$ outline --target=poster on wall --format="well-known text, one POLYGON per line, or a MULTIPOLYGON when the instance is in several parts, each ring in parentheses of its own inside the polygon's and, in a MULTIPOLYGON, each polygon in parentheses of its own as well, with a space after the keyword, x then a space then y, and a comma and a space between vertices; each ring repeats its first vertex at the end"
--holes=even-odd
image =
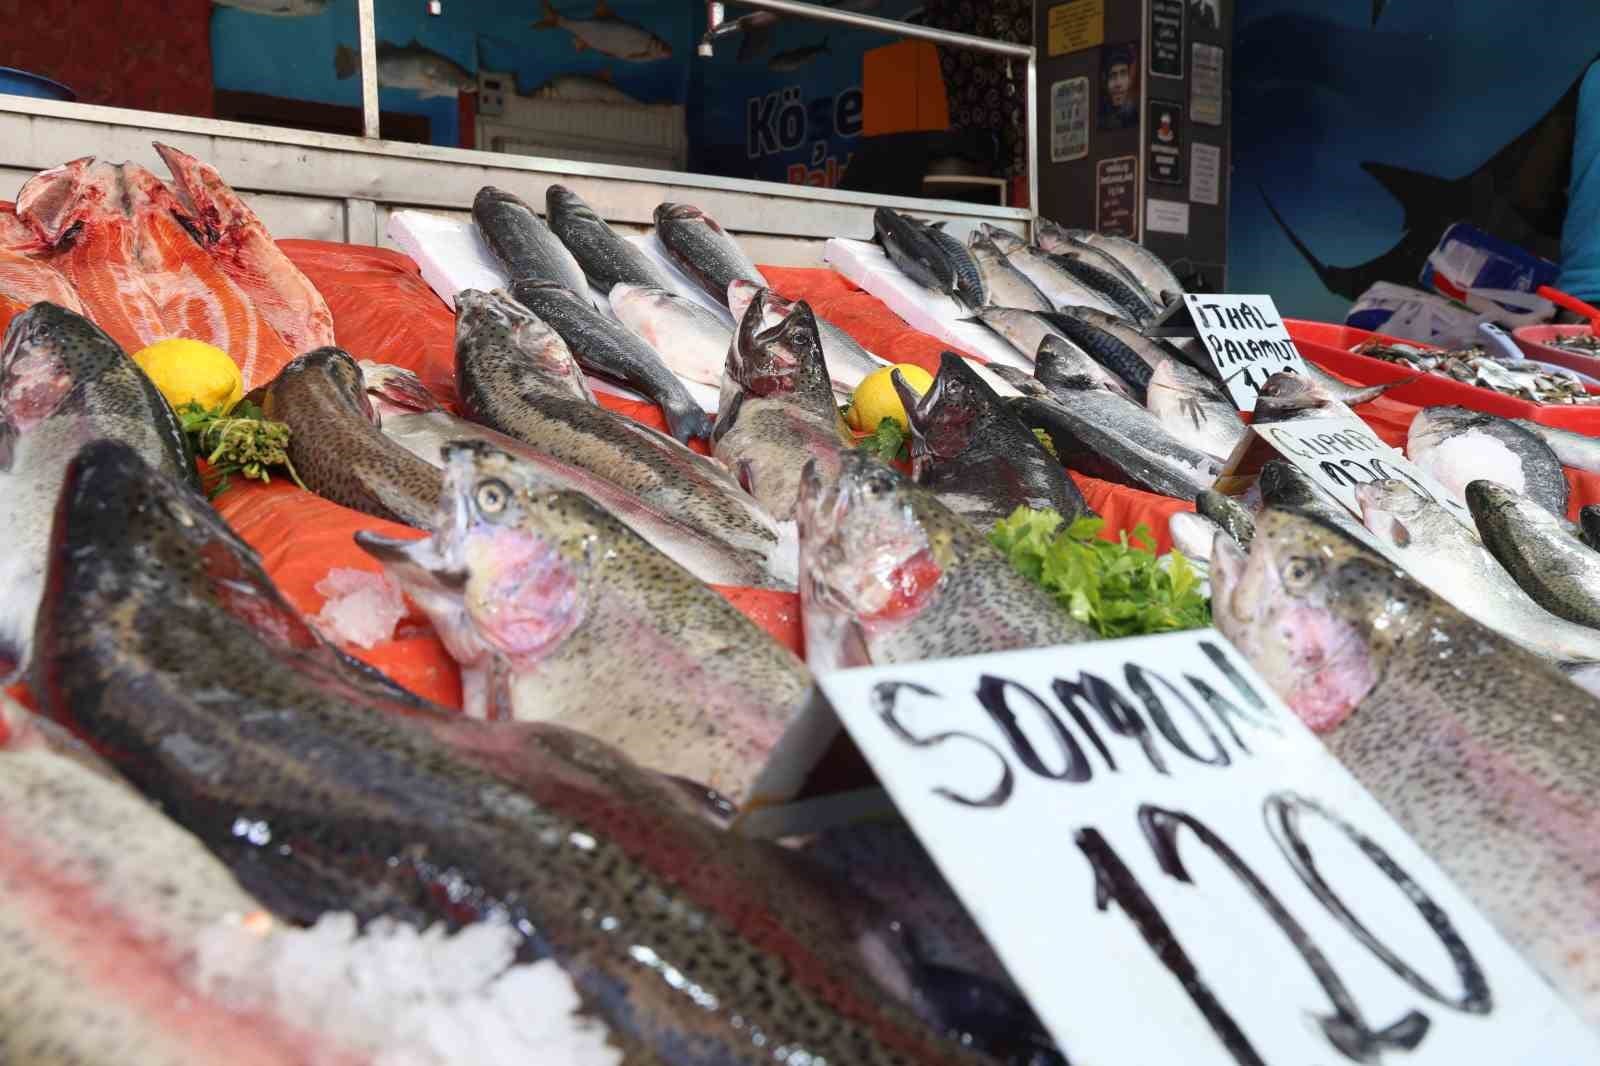
POLYGON ((1049 8, 1047 19, 1047 54, 1052 57, 1063 55, 1100 45, 1104 40, 1104 22, 1105 0, 1070 0, 1049 8))
POLYGON ((1103 234, 1136 239, 1137 181, 1137 158, 1130 155, 1099 160, 1096 164, 1096 231, 1103 234))
POLYGON ((1139 47, 1136 41, 1106 45, 1101 49, 1099 117, 1098 125, 1102 132, 1135 128, 1139 121, 1138 103, 1140 95, 1139 64, 1139 47))
POLYGON ((1195 42, 1192 48, 1192 68, 1190 82, 1190 112, 1192 121, 1198 124, 1213 126, 1221 126, 1223 119, 1223 72, 1224 50, 1221 46, 1195 42))
POLYGON ((1177 185, 1183 183, 1184 173, 1182 143, 1183 106, 1169 101, 1153 100, 1149 103, 1149 134, 1150 182, 1177 185))
POLYGON ((1216 145, 1196 143, 1191 148, 1189 198, 1192 202, 1216 207, 1219 203, 1221 167, 1221 147, 1216 145))
POLYGON ((1153 76, 1182 79, 1184 71, 1184 34, 1185 0, 1150 0, 1150 71, 1153 76))
POLYGON ((1089 145, 1089 82, 1087 77, 1075 77, 1054 83, 1051 89, 1051 128, 1050 149, 1052 162, 1066 162, 1087 157, 1089 145))

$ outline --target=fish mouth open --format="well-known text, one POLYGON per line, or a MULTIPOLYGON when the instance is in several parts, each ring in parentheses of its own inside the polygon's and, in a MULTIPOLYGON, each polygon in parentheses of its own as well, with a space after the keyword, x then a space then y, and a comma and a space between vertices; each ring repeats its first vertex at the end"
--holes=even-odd
POLYGON ((415 539, 390 537, 368 530, 359 530, 353 536, 360 547, 386 566, 421 577, 442 590, 456 592, 465 589, 470 577, 468 569, 454 567, 434 547, 431 538, 415 539))

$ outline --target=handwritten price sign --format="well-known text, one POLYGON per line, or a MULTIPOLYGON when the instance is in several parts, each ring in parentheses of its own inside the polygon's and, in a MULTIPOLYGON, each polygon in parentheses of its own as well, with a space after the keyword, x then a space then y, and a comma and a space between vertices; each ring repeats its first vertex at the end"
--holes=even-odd
POLYGON ((1271 374, 1283 371, 1305 373, 1305 362, 1287 332, 1270 296, 1262 295, 1191 295, 1185 295, 1187 309, 1208 354, 1218 369, 1231 397, 1241 411, 1254 411, 1257 392, 1271 374))
POLYGON ((1253 1066, 1266 1063, 1394 1062, 1412 1064, 1600 1062, 1600 1041, 1516 954, 1469 902, 1213 629, 970 658, 844 671, 819 678, 819 686, 1052 1034, 1073 1062, 1253 1066))

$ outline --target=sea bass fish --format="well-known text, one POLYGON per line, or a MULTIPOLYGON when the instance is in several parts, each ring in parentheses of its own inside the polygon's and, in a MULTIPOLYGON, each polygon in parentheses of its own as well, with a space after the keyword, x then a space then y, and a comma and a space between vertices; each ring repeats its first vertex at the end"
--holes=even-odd
MULTIPOLYGON (((872 372, 892 364, 864 347, 849 334, 822 317, 814 315, 825 361, 836 395, 847 400, 857 385, 872 372)), ((740 279, 730 284, 727 296, 728 306, 736 321, 742 319, 755 297, 765 286, 740 279)), ((769 326, 788 314, 794 306, 792 302, 782 300, 774 294, 764 305, 765 324, 769 326)))
POLYGON ((798 857, 721 830, 678 788, 597 741, 545 723, 475 722, 417 700, 323 642, 288 605, 251 553, 199 495, 153 473, 124 446, 101 441, 70 463, 51 566, 52 599, 41 628, 40 700, 52 717, 113 752, 120 772, 206 844, 252 894, 288 922, 311 923, 333 911, 418 925, 440 920, 453 928, 502 916, 522 933, 521 958, 550 957, 560 964, 632 1062, 764 1064, 774 1043, 829 1061, 873 1065, 994 1066, 962 1039, 983 1044, 985 1033, 945 1033, 910 959, 891 932, 854 925, 849 892, 829 891, 818 876, 795 877, 798 857))
POLYGON ((776 521, 793 519, 803 468, 812 460, 826 472, 836 471, 840 455, 850 447, 851 438, 836 405, 814 317, 807 303, 784 304, 768 289, 754 298, 740 321, 728 354, 713 440, 715 454, 776 521))
POLYGON ((560 28, 571 34, 574 48, 577 52, 589 51, 630 62, 647 62, 670 58, 673 52, 670 44, 644 27, 620 18, 612 13, 606 0, 597 0, 592 18, 578 19, 561 15, 548 0, 541 0, 542 18, 532 25, 537 29, 560 28))
POLYGON ((511 283, 534 281, 556 284, 575 292, 587 292, 587 278, 573 255, 532 208, 515 195, 492 186, 484 186, 475 196, 472 211, 474 221, 486 244, 505 269, 511 283))
POLYGON ((841 457, 837 473, 829 476, 814 463, 805 468, 798 510, 802 563, 801 598, 808 664, 817 672, 867 665, 914 661, 1092 640, 1094 632, 1074 619, 1044 589, 1019 573, 979 529, 940 503, 936 496, 863 451, 852 450, 841 457))
POLYGON ((910 422, 913 475, 918 484, 932 490, 945 506, 986 530, 1021 507, 1056 510, 1068 523, 1089 511, 1083 497, 1057 460, 991 388, 970 369, 965 358, 944 351, 936 377, 925 394, 918 396, 897 369, 891 377, 910 422))
POLYGON ((586 371, 635 386, 661 408, 670 433, 680 441, 709 436, 711 426, 704 410, 651 347, 616 321, 596 311, 586 296, 547 282, 515 282, 511 290, 514 297, 560 335, 576 360, 586 371))
POLYGON ((1487 627, 1554 661, 1571 663, 1600 661, 1600 631, 1559 618, 1536 603, 1483 545, 1475 534, 1437 503, 1425 498, 1403 481, 1392 479, 1356 486, 1364 524, 1420 584, 1487 627))
MULTIPOLYGON (((516 458, 529 477, 551 491, 570 491, 583 493, 702 581, 721 585, 793 588, 793 579, 777 580, 765 557, 748 548, 730 544, 716 527, 703 528, 695 523, 693 513, 664 507, 648 494, 636 495, 594 472, 541 451, 520 440, 446 412, 413 373, 398 367, 362 362, 361 367, 371 401, 379 411, 383 434, 422 460, 443 470, 443 446, 456 441, 481 441, 516 458)), ((718 476, 726 476, 713 464, 707 463, 718 476)), ((759 513, 752 500, 748 510, 759 513)))
POLYGON ((693 451, 662 433, 598 406, 560 335, 506 294, 466 290, 457 296, 456 373, 464 410, 478 422, 523 442, 541 455, 614 487, 607 498, 632 497, 648 516, 639 520, 686 527, 688 534, 673 534, 702 544, 703 564, 745 575, 737 584, 794 588, 797 561, 795 537, 764 512, 719 463, 693 451))
POLYGON ((988 302, 998 306, 1038 312, 1049 312, 1055 309, 1052 303, 1033 282, 1012 264, 992 239, 975 230, 970 239, 971 254, 979 269, 984 283, 984 295, 988 302))
POLYGON ((1488 480, 1469 481, 1465 495, 1482 542, 1529 596, 1543 608, 1569 621, 1593 628, 1600 627, 1600 554, 1580 541, 1565 524, 1527 497, 1488 480))
POLYGON ((615 285, 622 283, 671 290, 671 281, 637 246, 618 235, 583 199, 562 185, 552 183, 545 192, 549 228, 573 254, 591 285, 601 293, 609 294, 615 285))
POLYGON ((333 318, 321 293, 284 254, 261 221, 213 167, 173 147, 158 143, 154 145, 176 180, 185 208, 199 226, 203 243, 224 271, 248 296, 292 353, 299 354, 335 344, 333 318))
POLYGON ((725 600, 582 494, 548 491, 511 456, 480 442, 457 442, 444 448, 446 492, 428 541, 394 539, 363 531, 356 536, 429 615, 446 646, 463 668, 463 707, 473 716, 562 724, 615 747, 643 766, 711 788, 741 804, 754 797, 781 802, 797 790, 810 764, 795 766, 777 783, 756 784, 787 726, 802 710, 812 681, 803 664, 725 600), (624 648, 632 664, 625 672, 614 668, 624 648))
POLYGON ((374 516, 427 529, 437 507, 443 482, 438 471, 386 437, 377 424, 360 367, 345 351, 329 347, 310 352, 290 363, 266 388, 260 403, 264 416, 290 426, 289 457, 299 478, 312 491, 334 502, 374 516))
POLYGON ((6 458, 0 477, 0 589, 0 680, 26 669, 30 658, 36 613, 44 587, 46 551, 58 494, 68 461, 80 445, 99 438, 121 439, 166 473, 199 487, 192 451, 171 408, 155 386, 106 333, 82 316, 42 301, 13 319, 0 346, 0 442, 6 458))
POLYGON ((1191 447, 1222 462, 1226 461, 1250 431, 1240 417, 1234 401, 1213 381, 1176 358, 1168 358, 1152 372, 1146 392, 1146 406, 1170 435, 1191 447))
POLYGON ((720 386, 722 370, 733 334, 723 320, 700 304, 671 291, 670 287, 620 282, 609 289, 609 303, 618 320, 657 353, 668 368, 679 377, 713 387, 720 386))
POLYGON ((1434 476, 1444 488, 1464 504, 1466 483, 1482 477, 1529 496, 1557 517, 1565 518, 1570 490, 1557 455, 1542 437, 1508 419, 1459 407, 1439 406, 1423 408, 1414 418, 1409 429, 1405 449, 1407 457, 1434 476))
POLYGON ((970 297, 970 293, 963 291, 959 282, 956 265, 939 242, 919 223, 887 207, 878 207, 874 213, 875 237, 889 259, 907 278, 926 289, 962 301, 970 297))
MULTIPOLYGON (((380 40, 376 44, 377 76, 379 85, 383 88, 412 90, 423 98, 454 98, 460 94, 476 93, 479 87, 476 74, 444 55, 423 45, 415 38, 403 45, 380 40)), ((335 51, 334 70, 337 80, 347 80, 360 72, 360 52, 346 45, 338 45, 335 51)))
POLYGON ((693 205, 665 202, 656 207, 654 214, 656 236, 678 268, 695 281, 715 300, 726 306, 730 285, 738 279, 766 287, 767 280, 734 239, 715 220, 693 205))
POLYGON ((1504 934, 1593 1024, 1600 1023, 1600 956, 1573 947, 1600 924, 1600 840, 1593 805, 1600 792, 1600 704, 1554 668, 1451 606, 1388 561, 1313 519, 1270 508, 1259 516, 1249 559, 1224 547, 1212 558, 1213 612, 1216 624, 1328 748, 1504 934))

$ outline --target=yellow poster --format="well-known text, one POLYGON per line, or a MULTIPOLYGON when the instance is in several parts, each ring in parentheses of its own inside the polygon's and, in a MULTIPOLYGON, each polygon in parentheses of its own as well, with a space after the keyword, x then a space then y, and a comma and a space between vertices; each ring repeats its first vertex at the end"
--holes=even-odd
POLYGON ((1100 45, 1104 40, 1104 20, 1105 0, 1070 0, 1052 7, 1048 11, 1047 55, 1053 57, 1100 45))

